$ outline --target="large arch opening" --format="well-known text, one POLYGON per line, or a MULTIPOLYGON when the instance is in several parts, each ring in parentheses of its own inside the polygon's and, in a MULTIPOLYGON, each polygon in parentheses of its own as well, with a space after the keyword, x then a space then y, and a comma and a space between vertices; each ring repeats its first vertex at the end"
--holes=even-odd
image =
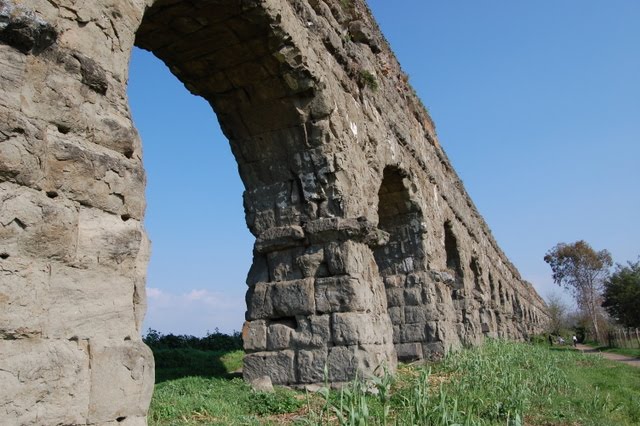
POLYGON ((129 69, 128 96, 134 122, 143 142, 144 164, 147 179, 145 225, 152 247, 147 274, 147 309, 143 329, 182 335, 202 336, 215 330, 228 334, 241 330, 244 319, 245 278, 251 264, 251 249, 254 239, 246 228, 242 203, 243 185, 238 175, 237 166, 215 116, 204 99, 190 94, 161 61, 148 52, 137 48, 132 52, 129 69))
MULTIPOLYGON (((299 185, 291 159, 304 145, 300 143, 304 134, 304 116, 296 107, 309 98, 309 87, 306 75, 295 73, 284 58, 273 54, 286 46, 285 38, 276 34, 269 17, 259 5, 233 1, 196 3, 159 0, 146 10, 135 39, 136 46, 150 53, 135 51, 134 55, 157 57, 199 102, 198 109, 188 112, 209 123, 217 119, 231 152, 222 152, 225 158, 207 159, 196 166, 180 161, 194 155, 204 157, 208 154, 203 149, 182 155, 192 144, 180 141, 190 133, 185 130, 168 149, 174 150, 175 174, 193 174, 192 167, 233 168, 242 181, 234 185, 234 178, 228 173, 220 178, 243 193, 243 203, 235 193, 225 199, 216 197, 211 182, 200 189, 186 182, 179 199, 185 200, 184 192, 200 192, 201 202, 191 207, 201 214, 208 208, 238 215, 253 236, 242 236, 246 244, 238 248, 228 226, 208 241, 197 238, 203 244, 202 251, 218 258, 208 261, 201 256, 199 262, 210 268, 207 278, 235 280, 226 284, 231 295, 227 297, 226 316, 234 325, 224 327, 228 331, 241 329, 245 320, 259 320, 264 327, 264 336, 256 336, 256 326, 249 326, 245 338, 245 350, 250 353, 261 353, 266 347, 268 327, 295 329, 295 315, 286 315, 291 321, 285 323, 271 312, 257 312, 263 307, 251 302, 255 286, 272 281, 285 281, 293 278, 287 275, 293 260, 267 249, 253 251, 254 260, 243 264, 227 257, 234 251, 245 250, 250 257, 254 238, 263 236, 269 229, 300 222, 302 198, 298 193, 299 185), (241 212, 227 204, 245 207, 241 212), (226 268, 236 268, 232 273, 225 273, 226 268), (250 289, 242 285, 245 280, 250 289)), ((273 379, 274 383, 288 384, 299 382, 294 366, 282 362, 282 357, 274 356, 278 364, 273 379)), ((250 358, 247 370, 255 370, 254 376, 264 374, 272 365, 261 356, 250 358)), ((184 296, 192 302, 194 298, 203 297, 214 303, 216 296, 196 287, 184 296)), ((179 222, 197 220, 183 206, 183 214, 176 218, 172 228, 180 228, 179 222)), ((152 259, 149 281, 153 287, 154 261, 162 263, 167 259, 152 259)), ((182 263, 175 279, 189 279, 182 263)), ((281 338, 273 349, 286 349, 287 343, 281 338)), ((211 229, 206 217, 201 216, 201 227, 211 229)), ((217 139, 223 136, 210 129, 204 130, 217 139)), ((153 238, 154 216, 151 212, 150 233, 153 238)), ((156 153, 150 147, 145 150, 145 158, 156 153)), ((150 298, 158 297, 158 291, 151 287, 150 298)), ((214 175, 196 174, 195 179, 214 175)), ((150 316, 156 308, 152 302, 150 316)), ((156 200, 149 198, 151 208, 156 200)), ((211 220, 218 216, 211 211, 211 220)), ((172 123, 178 128, 183 123, 172 123)), ((172 185, 179 180, 171 178, 172 185)))
POLYGON ((328 117, 335 107, 326 94, 318 95, 325 84, 313 77, 291 35, 282 29, 283 14, 266 8, 264 3, 227 0, 202 3, 158 0, 146 12, 136 35, 135 45, 151 52, 162 61, 192 94, 202 97, 212 108, 229 143, 245 190, 243 194, 244 215, 248 229, 255 238, 252 264, 248 272, 245 320, 242 333, 245 351, 243 375, 249 382, 268 375, 273 384, 293 385, 322 382, 325 378, 324 366, 329 365, 328 380, 342 383, 360 375, 368 375, 393 353, 390 340, 391 326, 376 295, 380 294, 369 271, 352 270, 353 259, 371 255, 369 248, 360 240, 343 232, 343 214, 339 194, 334 197, 328 162, 333 160, 333 153, 325 151, 332 136, 328 117))
POLYGON ((388 233, 388 243, 374 249, 374 255, 380 274, 384 280, 389 314, 394 328, 394 343, 399 361, 409 361, 424 358, 423 344, 435 340, 435 327, 429 327, 425 306, 427 295, 423 288, 426 283, 424 272, 426 268, 426 257, 423 243, 424 225, 421 210, 416 202, 412 200, 409 191, 410 181, 403 171, 395 167, 386 167, 383 172, 383 177, 378 194, 378 228, 388 233))
POLYGON ((408 180, 401 170, 393 167, 386 167, 383 173, 383 177, 378 194, 378 227, 389 234, 388 242, 374 251, 380 273, 384 278, 396 275, 406 275, 416 271, 425 271, 425 259, 422 234, 422 216, 420 208, 415 201, 411 200, 407 186, 408 180))

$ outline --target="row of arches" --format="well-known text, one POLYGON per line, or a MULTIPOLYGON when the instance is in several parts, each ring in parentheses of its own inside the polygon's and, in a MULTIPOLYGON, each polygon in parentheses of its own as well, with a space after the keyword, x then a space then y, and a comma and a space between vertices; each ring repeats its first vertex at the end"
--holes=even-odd
POLYGON ((400 360, 410 360, 439 357, 448 349, 467 343, 472 345, 485 336, 500 337, 519 337, 528 335, 534 330, 539 318, 533 310, 523 304, 518 289, 508 282, 508 278, 498 279, 493 278, 499 274, 491 264, 481 262, 477 256, 471 255, 468 267, 464 267, 461 252, 460 236, 455 235, 454 219, 445 219, 440 226, 442 238, 439 253, 427 253, 425 238, 429 238, 430 226, 427 219, 410 193, 411 178, 408 173, 394 166, 384 168, 378 196, 378 227, 388 234, 388 243, 373 250, 380 274, 385 284, 389 312, 394 329, 394 342, 400 360))

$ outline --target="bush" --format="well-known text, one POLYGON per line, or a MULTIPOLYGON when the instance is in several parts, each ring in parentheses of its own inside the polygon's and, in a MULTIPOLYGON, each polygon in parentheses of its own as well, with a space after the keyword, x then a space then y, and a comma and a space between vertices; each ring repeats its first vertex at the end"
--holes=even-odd
POLYGON ((239 350, 243 348, 242 338, 240 332, 235 331, 230 335, 222 333, 216 328, 213 333, 207 332, 206 336, 201 338, 189 335, 175 335, 171 333, 166 335, 150 328, 142 339, 152 350, 163 349, 197 349, 207 351, 230 351, 239 350))

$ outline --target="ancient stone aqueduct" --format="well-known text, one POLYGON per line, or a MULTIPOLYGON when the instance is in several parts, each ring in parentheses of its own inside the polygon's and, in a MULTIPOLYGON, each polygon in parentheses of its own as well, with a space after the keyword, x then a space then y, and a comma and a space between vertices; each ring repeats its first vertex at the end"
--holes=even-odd
POLYGON ((325 364, 332 383, 371 373, 381 362, 394 369, 396 361, 435 357, 448 350, 492 336, 520 339, 540 330, 547 317, 543 301, 502 253, 439 145, 432 121, 415 95, 363 0, 0 0, 0 417, 5 424, 144 424, 154 381, 153 357, 140 338, 145 306, 145 274, 149 246, 143 227, 145 177, 140 140, 131 119, 126 92, 129 58, 134 44, 160 57, 188 90, 210 102, 232 147, 245 188, 246 223, 256 238, 253 264, 248 275, 244 376, 250 380, 267 374, 275 384, 300 385, 322 381, 325 364))

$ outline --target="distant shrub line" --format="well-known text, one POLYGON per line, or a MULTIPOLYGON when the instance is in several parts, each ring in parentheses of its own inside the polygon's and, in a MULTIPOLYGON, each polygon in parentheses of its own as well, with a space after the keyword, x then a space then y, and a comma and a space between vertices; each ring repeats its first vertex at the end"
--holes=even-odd
POLYGON ((207 332, 206 337, 198 337, 190 335, 175 335, 171 333, 165 334, 150 328, 147 333, 143 338, 144 343, 148 345, 154 351, 161 349, 196 349, 206 351, 235 351, 243 348, 241 333, 236 331, 230 335, 220 332, 217 327, 213 333, 207 332))

